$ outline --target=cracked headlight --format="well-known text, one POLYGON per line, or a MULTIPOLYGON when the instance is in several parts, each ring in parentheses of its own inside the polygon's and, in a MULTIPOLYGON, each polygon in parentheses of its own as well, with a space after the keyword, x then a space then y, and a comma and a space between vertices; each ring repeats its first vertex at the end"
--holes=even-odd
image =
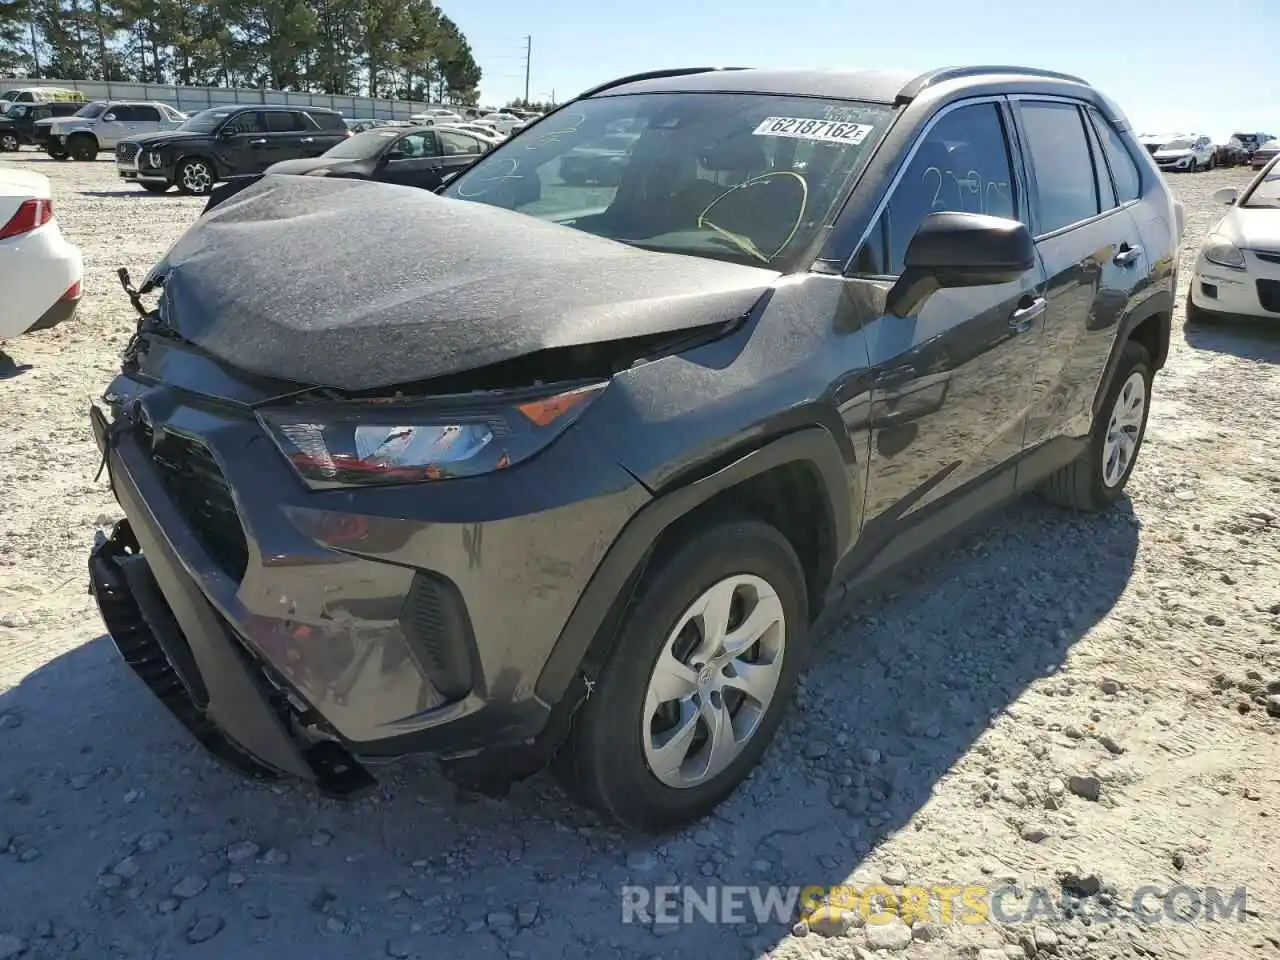
POLYGON ((280 407, 260 410, 257 417, 301 478, 312 488, 407 483, 473 476, 512 466, 538 453, 575 422, 607 385, 603 382, 555 393, 487 395, 479 400, 467 397, 419 401, 369 400, 280 407))

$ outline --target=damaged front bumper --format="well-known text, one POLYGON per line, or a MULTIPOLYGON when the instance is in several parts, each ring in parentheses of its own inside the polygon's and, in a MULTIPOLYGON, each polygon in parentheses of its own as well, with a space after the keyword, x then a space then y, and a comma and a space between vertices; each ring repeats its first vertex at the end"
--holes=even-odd
POLYGON ((229 635, 225 622, 184 571, 174 546, 149 508, 135 480, 111 449, 106 419, 95 408, 94 426, 118 499, 130 518, 117 523, 108 537, 100 533, 89 558, 90 588, 112 639, 123 659, 189 732, 217 759, 250 776, 265 777, 288 774, 312 781, 327 795, 346 798, 364 791, 376 781, 340 744, 330 739, 309 744, 292 733, 288 715, 243 650, 229 635))

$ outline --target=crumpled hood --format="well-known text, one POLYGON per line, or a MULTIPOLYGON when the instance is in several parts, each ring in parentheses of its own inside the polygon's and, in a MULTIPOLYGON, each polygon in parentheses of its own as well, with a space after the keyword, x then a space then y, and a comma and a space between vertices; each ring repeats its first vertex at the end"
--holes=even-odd
POLYGON ((186 339, 237 368, 254 374, 348 390, 379 388, 462 372, 543 350, 689 329, 733 320, 748 311, 780 275, 776 271, 697 257, 646 251, 489 205, 443 198, 419 189, 355 180, 267 176, 202 216, 151 271, 148 279, 164 278, 163 317, 186 339))

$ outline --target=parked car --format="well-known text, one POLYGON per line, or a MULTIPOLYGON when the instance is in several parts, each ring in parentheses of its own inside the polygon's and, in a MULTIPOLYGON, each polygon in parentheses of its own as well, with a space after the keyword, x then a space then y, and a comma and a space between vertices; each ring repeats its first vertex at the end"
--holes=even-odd
POLYGON ((139 291, 160 291, 92 421, 124 519, 92 548, 91 583, 104 620, 123 657, 208 748, 251 771, 302 776, 334 795, 369 787, 372 761, 421 751, 445 757, 451 776, 489 789, 553 763, 576 794, 612 820, 659 831, 698 820, 731 794, 761 758, 781 721, 807 653, 809 627, 833 581, 864 582, 992 507, 1033 488, 1077 510, 1103 510, 1120 498, 1141 450, 1154 379, 1168 352, 1182 211, 1116 105, 1080 79, 1030 68, 974 67, 912 73, 672 69, 619 79, 589 91, 485 155, 435 195, 344 179, 265 177, 218 214, 198 220, 144 279, 139 291), (565 188, 558 162, 624 117, 645 122, 617 187, 565 188))
POLYGON ((70 116, 85 105, 80 102, 56 101, 41 101, 32 103, 14 103, 0 118, 0 152, 11 152, 19 150, 22 145, 35 143, 35 126, 38 121, 54 117, 70 116))
POLYGON ((185 115, 165 103, 136 101, 96 101, 86 105, 69 117, 58 117, 36 122, 37 127, 48 125, 46 152, 55 159, 94 160, 100 151, 114 150, 120 140, 179 127, 186 119, 185 115))
POLYGON ((1244 147, 1248 158, 1251 159, 1254 152, 1263 144, 1270 140, 1275 139, 1273 135, 1264 133, 1255 132, 1251 133, 1236 133, 1232 135, 1234 139, 1239 140, 1244 147))
POLYGON ((561 158, 559 165, 559 176, 566 184, 581 185, 590 183, 606 185, 617 185, 629 161, 631 151, 639 138, 639 134, 610 134, 595 141, 572 149, 561 158))
POLYGON ((517 129, 526 123, 524 119, 509 113, 497 112, 488 114, 481 118, 482 122, 492 127, 505 136, 509 136, 517 129))
POLYGON ((491 126, 478 122, 463 122, 444 126, 443 128, 475 136, 491 148, 503 142, 507 137, 491 126))
POLYGON ((1248 162, 1249 154, 1244 144, 1236 138, 1232 137, 1222 144, 1215 147, 1214 162, 1215 166, 1224 167, 1237 166, 1248 162))
POLYGON ((352 137, 314 158, 281 161, 267 168, 266 173, 355 178, 413 186, 434 190, 447 174, 464 169, 488 149, 488 145, 476 136, 441 126, 411 128, 407 130, 374 130, 352 137))
POLYGON ((55 218, 48 177, 3 165, 0 169, 0 289, 3 293, 3 307, 0 311, 0 340, 51 327, 67 320, 74 315, 82 294, 83 265, 80 251, 63 237, 55 218))
POLYGON ((1272 139, 1260 144, 1251 155, 1250 164, 1253 169, 1262 169, 1278 155, 1280 155, 1280 139, 1272 139))
POLYGON ((4 115, 13 104, 23 103, 27 104, 51 102, 84 102, 85 98, 77 91, 69 88, 47 87, 10 88, 0 95, 0 115, 4 115))
POLYGON ((1215 192, 1214 200, 1231 208, 1206 236, 1198 251, 1186 302, 1186 320, 1191 324, 1212 322, 1226 315, 1264 317, 1280 320, 1280 156, 1275 156, 1242 192, 1229 186, 1215 192))
POLYGON ((1210 137, 1203 135, 1190 135, 1169 140, 1158 147, 1152 154, 1157 165, 1162 171, 1191 172, 1213 169, 1215 148, 1210 137))
POLYGON ((199 112, 173 131, 122 140, 116 148, 117 175, 128 181, 136 182, 150 192, 161 193, 176 185, 181 192, 199 196, 209 195, 219 180, 260 174, 269 166, 280 161, 317 156, 352 136, 338 112, 326 108, 258 105, 218 107, 199 112))
POLYGON ((463 122, 463 117, 456 112, 442 108, 428 108, 428 109, 410 116, 409 121, 421 126, 430 126, 441 123, 448 124, 463 122))

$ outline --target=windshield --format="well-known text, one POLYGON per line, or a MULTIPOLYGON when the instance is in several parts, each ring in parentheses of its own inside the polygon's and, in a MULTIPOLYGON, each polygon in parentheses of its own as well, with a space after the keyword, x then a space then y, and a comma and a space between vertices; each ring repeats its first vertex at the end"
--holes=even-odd
POLYGON ((31 111, 32 107, 26 104, 15 104, 8 105, 6 109, 2 111, 4 116, 11 120, 15 120, 23 118, 31 111))
POLYGON ((1280 210, 1280 161, 1273 161, 1260 177, 1251 190, 1242 200, 1240 206, 1247 208, 1272 209, 1280 210))
POLYGON ((380 129, 375 129, 356 134, 340 142, 325 152, 323 156, 327 158, 350 160, 362 160, 374 158, 392 140, 400 135, 400 131, 380 129))
POLYGON ((91 102, 78 110, 74 115, 76 117, 91 119, 95 118, 102 114, 106 109, 107 105, 105 102, 91 102))
POLYGON ((1168 142, 1163 145, 1162 149, 1167 150, 1186 150, 1191 149, 1193 145, 1193 141, 1186 139, 1176 139, 1168 142))
POLYGON ((212 133, 231 115, 231 111, 217 108, 211 108, 199 112, 186 119, 177 129, 177 131, 199 133, 212 133))
POLYGON ((449 184, 442 195, 496 205, 641 248, 721 259, 785 270, 828 224, 846 183, 889 121, 889 106, 813 98, 731 93, 666 93, 595 97, 571 106, 504 142, 449 184), (598 150, 620 128, 634 132, 603 153, 598 150))

